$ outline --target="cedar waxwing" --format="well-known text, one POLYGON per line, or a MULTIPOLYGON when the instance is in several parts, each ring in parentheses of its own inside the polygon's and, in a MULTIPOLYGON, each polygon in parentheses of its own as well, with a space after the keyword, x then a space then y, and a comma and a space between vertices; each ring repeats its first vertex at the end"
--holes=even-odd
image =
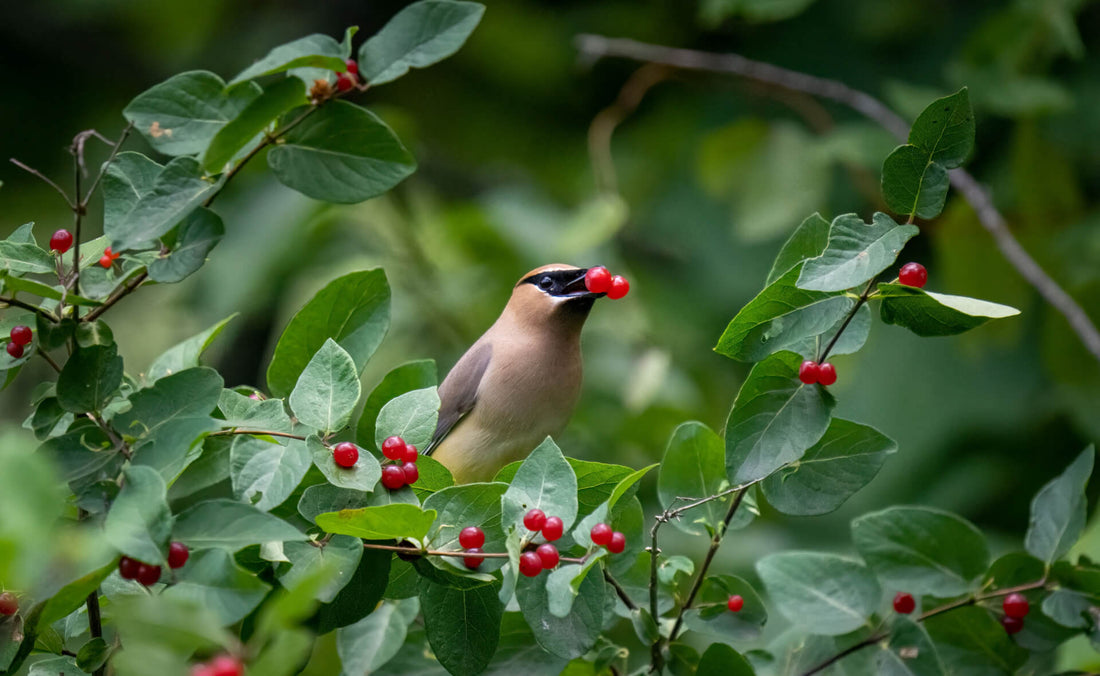
POLYGON ((548 436, 558 435, 568 422, 580 392, 582 377, 580 331, 596 299, 607 294, 588 292, 585 281, 587 269, 554 263, 529 272, 514 287, 511 298, 495 323, 465 352, 438 388, 441 404, 436 430, 426 452, 449 469, 457 483, 490 481, 504 465, 524 458, 548 436))

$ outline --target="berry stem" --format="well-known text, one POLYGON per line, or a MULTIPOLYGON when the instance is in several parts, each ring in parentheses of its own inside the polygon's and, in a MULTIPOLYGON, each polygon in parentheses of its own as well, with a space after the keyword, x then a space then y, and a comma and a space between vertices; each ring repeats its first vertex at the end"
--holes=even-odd
POLYGON ((18 307, 30 311, 47 319, 53 323, 58 323, 58 318, 50 312, 31 304, 14 298, 0 298, 0 303, 10 307, 18 307))
POLYGON ((870 280, 845 319, 837 333, 833 336, 825 348, 816 361, 820 364, 825 362, 830 352, 836 344, 841 336, 862 306, 867 300, 875 286, 878 278, 877 275, 870 280))
POLYGON ((281 437, 305 441, 306 437, 296 434, 266 430, 252 430, 235 428, 233 429, 222 430, 210 433, 208 436, 254 435, 257 436, 268 436, 281 437))
POLYGON ((61 368, 56 361, 51 358, 47 352, 40 347, 36 349, 37 354, 43 358, 59 375, 61 371, 61 368))
MULTIPOLYGON (((103 633, 100 606, 98 598, 98 590, 93 590, 88 596, 86 600, 89 628, 91 638, 102 638, 103 633)), ((106 672, 106 663, 93 672, 93 676, 104 676, 106 672)))
MULTIPOLYGON (((464 558, 471 555, 465 551, 450 551, 417 549, 396 545, 387 545, 365 542, 363 543, 364 549, 399 552, 427 556, 435 556, 459 558, 464 558)), ((480 552, 475 555, 480 558, 507 558, 511 555, 506 552, 480 552)), ((563 557, 559 558, 562 563, 572 563, 583 564, 587 562, 588 556, 579 558, 563 557)))
POLYGON ((46 176, 41 172, 19 161, 14 158, 10 158, 10 162, 14 164, 18 167, 39 178, 55 189, 63 198, 71 210, 77 207, 65 191, 53 181, 46 176))
POLYGON ((638 610, 638 606, 634 602, 626 591, 616 579, 611 574, 606 567, 603 567, 603 574, 606 581, 610 584, 626 607, 632 611, 638 610))

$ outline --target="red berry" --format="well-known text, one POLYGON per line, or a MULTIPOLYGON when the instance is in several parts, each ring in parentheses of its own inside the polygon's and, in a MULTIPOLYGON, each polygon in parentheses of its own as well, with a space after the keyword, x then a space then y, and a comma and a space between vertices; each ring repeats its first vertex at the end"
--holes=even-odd
POLYGON ((22 357, 24 353, 24 347, 21 345, 14 342, 9 342, 6 346, 6 350, 11 357, 15 359, 18 359, 22 357))
POLYGON ((51 250, 55 251, 61 254, 65 253, 72 246, 73 240, 73 236, 68 230, 62 229, 55 232, 51 237, 49 245, 51 250))
POLYGON ((346 92, 353 88, 355 83, 354 76, 344 73, 342 73, 337 76, 336 85, 337 90, 341 92, 346 92))
POLYGON ((536 577, 543 569, 543 563, 541 557, 535 552, 529 551, 524 553, 520 556, 519 567, 521 574, 527 577, 536 577))
POLYGON ((353 75, 357 75, 359 70, 358 64, 356 60, 352 59, 346 59, 346 66, 347 72, 353 75))
POLYGON ((542 544, 536 549, 536 553, 541 561, 543 569, 551 569, 557 566, 560 560, 559 552, 555 546, 551 544, 542 544))
POLYGON ((109 246, 104 249, 104 256, 109 257, 112 261, 120 257, 121 254, 115 253, 113 252, 111 247, 109 246))
POLYGON ((418 480, 419 476, 417 465, 411 462, 408 462, 403 465, 402 469, 405 477, 405 484, 413 484, 418 480))
POLYGON ((817 363, 811 360, 807 360, 801 363, 799 370, 799 379, 805 384, 809 385, 817 383, 820 377, 820 368, 817 363))
POLYGON ((1001 623, 1007 634, 1011 635, 1019 632, 1023 629, 1024 623, 1023 619, 1013 617, 1005 616, 1001 618, 1001 623))
POLYGON ((1005 597, 1002 605, 1005 615, 1012 618, 1022 619, 1029 613, 1029 603, 1026 597, 1019 593, 1014 593, 1005 597))
POLYGON ((168 554, 168 564, 171 569, 178 569, 185 565, 189 557, 189 549, 181 542, 171 542, 168 554))
POLYGON ((604 546, 610 543, 612 535, 612 531, 611 527, 603 523, 598 523, 590 530, 590 538, 593 543, 600 546, 604 546))
POLYGON ((109 255, 105 253, 99 260, 99 265, 105 268, 109 268, 112 266, 113 260, 109 255))
POLYGON ((240 661, 234 657, 227 655, 219 655, 209 662, 210 676, 242 676, 244 672, 244 668, 240 661))
POLYGON ((343 442, 336 445, 333 450, 333 459, 338 466, 345 468, 351 468, 357 463, 359 456, 358 449, 354 443, 348 442, 343 442))
POLYGON ((480 548, 485 544, 485 534, 479 527, 471 526, 463 529, 459 535, 459 542, 460 546, 466 549, 480 548))
POLYGON ((18 600, 14 594, 10 592, 0 593, 0 615, 9 616, 14 615, 18 610, 19 605, 18 600))
POLYGON ((559 517, 553 516, 547 518, 542 528, 542 534, 547 541, 554 541, 562 537, 564 530, 564 526, 562 521, 559 517))
POLYGON ((382 446, 382 452, 385 457, 392 460, 399 460, 404 458, 406 445, 403 439, 398 436, 391 436, 384 440, 382 446))
MULTIPOLYGON (((484 557, 478 556, 467 556, 463 558, 464 565, 469 569, 474 570, 478 568, 484 559, 484 557)), ((482 551, 480 547, 472 547, 467 550, 466 554, 480 554, 482 551)))
POLYGON ((902 266, 899 272, 899 282, 903 285, 920 288, 924 287, 927 281, 927 270, 922 264, 911 262, 902 266))
POLYGON ((29 344, 32 340, 32 331, 28 326, 22 325, 17 325, 10 330, 10 338, 12 342, 21 345, 29 344))
POLYGON ((124 579, 129 580, 133 580, 137 579, 139 570, 142 565, 141 562, 126 556, 122 556, 119 562, 119 575, 124 579))
POLYGON ((727 606, 731 612, 738 612, 743 609, 744 601, 743 596, 737 595, 732 595, 728 597, 727 606))
POLYGON ((626 542, 624 534, 617 531, 612 533, 611 539, 607 547, 610 552, 616 554, 624 551, 626 542))
POLYGON ((191 667, 190 676, 212 676, 212 671, 210 666, 206 664, 198 664, 191 667))
POLYGON ((136 579, 141 585, 148 587, 159 581, 162 571, 160 566, 157 566, 141 563, 138 569, 136 579))
POLYGON ((607 292, 607 297, 613 300, 616 300, 626 296, 630 288, 629 282, 623 277, 616 274, 611 280, 611 284, 609 289, 607 292))
POLYGON ((407 463, 415 463, 418 458, 418 450, 416 446, 407 443, 404 450, 403 460, 407 463))
POLYGON ((896 612, 902 614, 911 614, 915 609, 916 605, 914 597, 910 594, 905 592, 900 592, 895 595, 893 602, 893 607, 896 612))
POLYGON ((819 370, 818 381, 822 386, 829 386, 835 383, 837 379, 837 375, 835 367, 829 363, 820 364, 819 370))
POLYGON ((388 465, 383 469, 381 481, 384 486, 390 490, 396 490, 402 488, 406 483, 406 477, 403 468, 396 465, 388 465))
POLYGON ((611 287, 611 276, 608 270, 602 266, 598 266, 589 269, 586 273, 585 278, 585 285, 588 291, 594 293, 607 293, 611 287))
POLYGON ((541 510, 536 508, 530 510, 524 517, 523 522, 525 527, 531 531, 541 531, 547 520, 545 513, 541 510))

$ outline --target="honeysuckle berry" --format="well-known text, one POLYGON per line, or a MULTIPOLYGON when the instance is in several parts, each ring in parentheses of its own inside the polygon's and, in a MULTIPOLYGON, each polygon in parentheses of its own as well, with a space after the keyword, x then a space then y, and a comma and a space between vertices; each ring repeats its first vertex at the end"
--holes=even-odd
POLYGON ((406 444, 400 436, 390 436, 383 441, 382 446, 382 452, 385 457, 391 460, 400 460, 404 458, 405 454, 406 444))
POLYGON ((208 664, 210 676, 243 676, 244 670, 243 664, 236 658, 228 655, 221 655, 212 659, 208 664))
POLYGON ((419 477, 418 469, 416 464, 411 462, 406 462, 402 467, 405 477, 405 481, 406 485, 415 483, 419 477))
POLYGON ((354 443, 348 442, 343 442, 336 445, 333 450, 333 458, 335 463, 339 466, 345 468, 351 468, 357 463, 359 456, 358 448, 354 443))
POLYGON ((835 367, 829 363, 824 363, 819 366, 818 383, 824 386, 829 386, 835 383, 837 379, 837 375, 835 367))
POLYGON ((916 605, 914 597, 910 594, 905 592, 898 592, 893 599, 893 607, 896 612, 902 614, 907 614, 912 613, 915 609, 916 605))
POLYGON ((624 551, 626 542, 625 536, 622 532, 614 531, 606 548, 612 553, 618 554, 624 551))
POLYGON ((804 360, 800 366, 799 371, 799 378, 802 383, 809 385, 815 384, 819 381, 820 373, 820 368, 818 364, 811 360, 804 360))
POLYGON ((610 543, 613 531, 610 526, 604 523, 598 523, 590 530, 590 538, 593 543, 600 546, 605 546, 610 543))
POLYGON ((189 548, 181 542, 173 541, 170 545, 167 559, 170 569, 178 569, 185 565, 189 557, 189 548))
POLYGON ((141 563, 138 569, 136 579, 141 585, 148 587, 158 582, 161 576, 162 570, 160 566, 158 566, 141 563))
POLYGON ((629 282, 623 277, 619 275, 612 276, 610 287, 607 293, 607 297, 613 300, 616 300, 625 297, 629 291, 630 287, 629 282))
POLYGON ((910 262, 902 266, 899 272, 899 282, 903 285, 920 288, 924 287, 927 281, 927 269, 922 265, 915 262, 910 262))
POLYGON ((474 526, 463 528, 459 535, 459 545, 465 549, 481 548, 485 542, 485 535, 481 528, 474 526))
POLYGON ((416 446, 410 444, 406 444, 403 457, 402 459, 407 463, 415 463, 418 459, 419 454, 416 446))
POLYGON ((470 555, 483 553, 481 547, 472 547, 467 549, 466 554, 468 555, 463 558, 463 562, 466 567, 471 570, 476 570, 481 564, 485 557, 477 556, 470 556, 470 555))
POLYGON ((139 569, 143 564, 136 560, 126 556, 120 558, 118 569, 120 577, 127 580, 137 580, 139 569))
POLYGON ((1029 613, 1029 603, 1027 599, 1023 594, 1017 593, 1007 595, 1003 600, 1002 607, 1005 615, 1012 618, 1022 619, 1029 613))
POLYGON ((738 612, 743 609, 744 601, 743 596, 737 595, 731 595, 728 597, 727 604, 728 610, 732 612, 738 612))
POLYGON ((17 597, 13 593, 5 591, 7 592, 0 593, 0 615, 9 616, 16 614, 18 612, 19 606, 17 597))
POLYGON ((536 552, 532 551, 528 551, 523 553, 520 557, 519 562, 520 573, 527 577, 536 577, 543 569, 543 565, 542 560, 536 552))
POLYGON ((1001 618, 1001 623, 1007 634, 1011 635, 1019 632, 1023 629, 1024 623, 1023 619, 1014 617, 1005 616, 1001 618))
POLYGON ((73 243, 73 235, 68 230, 60 229, 55 232, 51 237, 49 244, 50 249, 59 253, 63 254, 69 250, 73 243))
POLYGON ((403 468, 396 465, 388 465, 383 469, 381 480, 383 486, 390 490, 397 490, 406 485, 406 476, 403 468))
POLYGON ((341 92, 346 92, 353 88, 355 84, 355 76, 352 74, 342 73, 337 76, 336 83, 336 89, 341 92))
POLYGON ((560 560, 560 556, 558 550, 554 545, 548 543, 540 545, 536 550, 536 553, 541 560, 543 569, 551 569, 557 566, 560 560))
POLYGON ((524 526, 531 531, 541 531, 547 520, 546 514, 541 510, 536 508, 528 511, 523 520, 524 526))
POLYGON ((346 66, 347 72, 353 75, 358 75, 359 69, 357 61, 353 59, 346 59, 346 66))
POLYGON ((21 345, 28 345, 32 340, 32 330, 27 325, 17 325, 11 329, 10 334, 11 342, 21 345))
POLYGON ((105 268, 110 268, 113 263, 121 254, 114 253, 109 245, 105 250, 99 261, 100 265, 105 268))
POLYGON ((541 530, 544 538, 548 541, 554 541, 562 537, 564 530, 564 526, 563 521, 558 517, 552 516, 547 518, 541 530))
POLYGON ((587 271, 585 277, 585 286, 588 291, 594 293, 606 293, 610 290, 612 277, 607 268, 600 266, 596 266, 587 271))
POLYGON ((5 349, 10 356, 15 359, 18 359, 22 357, 24 353, 24 347, 21 345, 14 342, 8 342, 5 349))

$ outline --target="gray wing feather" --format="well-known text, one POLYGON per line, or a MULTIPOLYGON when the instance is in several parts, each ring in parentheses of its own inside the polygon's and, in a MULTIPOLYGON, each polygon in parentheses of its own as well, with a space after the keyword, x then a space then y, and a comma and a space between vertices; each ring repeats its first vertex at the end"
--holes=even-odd
POLYGON ((441 402, 437 426, 431 441, 423 454, 428 456, 464 416, 472 410, 476 402, 479 385, 491 359, 492 347, 488 342, 477 342, 463 355, 447 375, 438 390, 441 402))

